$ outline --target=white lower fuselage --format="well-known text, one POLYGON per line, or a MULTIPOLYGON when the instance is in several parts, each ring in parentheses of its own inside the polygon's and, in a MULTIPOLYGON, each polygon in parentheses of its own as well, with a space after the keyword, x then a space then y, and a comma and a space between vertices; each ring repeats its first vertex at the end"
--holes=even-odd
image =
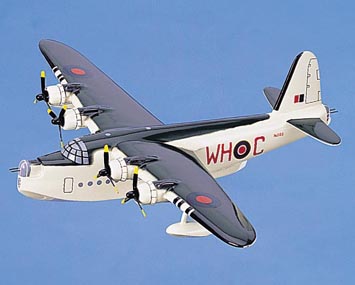
MULTIPOLYGON (((323 104, 289 113, 271 112, 268 119, 252 124, 219 131, 208 134, 186 138, 168 142, 169 145, 179 148, 195 158, 213 177, 221 177, 238 171, 243 168, 248 160, 295 141, 304 137, 304 133, 287 123, 289 119, 309 117, 309 113, 327 122, 327 114, 323 104)), ((126 181, 119 181, 114 188, 106 177, 97 179, 93 178, 103 166, 103 150, 99 149, 93 153, 92 163, 88 165, 48 166, 32 164, 29 177, 18 176, 18 188, 21 193, 32 198, 46 200, 97 201, 117 199, 121 199, 125 197, 126 192, 132 190, 132 181, 130 175, 126 181)), ((141 181, 147 182, 157 180, 150 173, 141 169, 139 175, 141 181)), ((113 148, 111 158, 126 157, 119 149, 113 148)))

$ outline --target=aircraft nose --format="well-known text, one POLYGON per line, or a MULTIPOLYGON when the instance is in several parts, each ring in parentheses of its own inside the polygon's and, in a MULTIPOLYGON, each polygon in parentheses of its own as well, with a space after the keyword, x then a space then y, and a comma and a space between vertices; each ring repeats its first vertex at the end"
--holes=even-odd
POLYGON ((36 160, 21 160, 18 167, 18 172, 17 187, 19 192, 25 196, 35 199, 42 200, 53 200, 53 198, 36 192, 37 187, 39 186, 38 182, 39 176, 40 178, 42 174, 40 161, 36 160))

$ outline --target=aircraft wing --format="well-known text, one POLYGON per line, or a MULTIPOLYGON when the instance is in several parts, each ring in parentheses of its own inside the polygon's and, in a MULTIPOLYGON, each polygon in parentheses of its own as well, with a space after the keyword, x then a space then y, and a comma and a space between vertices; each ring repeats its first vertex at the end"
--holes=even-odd
POLYGON ((154 155, 158 156, 158 160, 147 165, 147 170, 159 180, 168 179, 178 180, 178 184, 172 191, 186 202, 195 211, 189 211, 191 217, 220 239, 231 245, 238 247, 245 247, 250 245, 256 240, 256 234, 254 228, 240 210, 231 200, 217 183, 193 158, 173 147, 162 144, 139 141, 131 141, 121 143, 117 146, 128 156, 139 156, 154 155))
POLYGON ((59 42, 51 40, 41 40, 39 44, 39 48, 54 72, 62 83, 79 83, 81 86, 80 92, 76 95, 84 107, 95 106, 100 106, 110 109, 93 118, 100 131, 115 128, 134 127, 162 125, 160 121, 130 96, 120 87, 86 58, 74 49, 59 42))

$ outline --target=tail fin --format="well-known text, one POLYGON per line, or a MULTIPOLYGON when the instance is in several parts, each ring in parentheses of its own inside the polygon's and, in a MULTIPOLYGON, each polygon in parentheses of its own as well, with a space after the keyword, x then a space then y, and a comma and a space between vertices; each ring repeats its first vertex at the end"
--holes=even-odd
POLYGON ((321 104, 320 77, 318 63, 316 56, 312 52, 306 51, 299 54, 295 59, 292 64, 280 93, 273 107, 275 111, 286 112, 297 110, 309 106, 317 104, 321 104))
MULTIPOLYGON (((264 89, 264 93, 270 103, 275 111, 284 112, 290 112, 300 110, 310 106, 315 107, 318 105, 323 107, 321 99, 320 78, 318 62, 314 54, 306 50, 298 55, 293 62, 287 76, 283 86, 281 90, 270 87, 264 89)), ((328 107, 324 106, 324 117, 320 113, 316 114, 304 112, 305 117, 292 118, 287 121, 291 125, 306 134, 319 141, 329 145, 338 145, 342 142, 340 138, 328 125, 330 121, 330 115, 331 111, 328 107)), ((312 112, 316 109, 311 108, 312 112)))

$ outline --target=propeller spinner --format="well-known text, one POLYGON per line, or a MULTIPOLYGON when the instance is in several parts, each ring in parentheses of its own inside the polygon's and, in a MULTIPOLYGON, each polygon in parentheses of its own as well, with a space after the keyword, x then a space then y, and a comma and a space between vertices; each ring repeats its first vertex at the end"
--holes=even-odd
POLYGON ((61 110, 59 116, 57 117, 53 110, 50 107, 47 111, 48 113, 52 118, 52 120, 51 121, 53 125, 57 125, 61 127, 63 127, 65 123, 64 115, 67 109, 67 107, 68 106, 64 105, 61 110))

